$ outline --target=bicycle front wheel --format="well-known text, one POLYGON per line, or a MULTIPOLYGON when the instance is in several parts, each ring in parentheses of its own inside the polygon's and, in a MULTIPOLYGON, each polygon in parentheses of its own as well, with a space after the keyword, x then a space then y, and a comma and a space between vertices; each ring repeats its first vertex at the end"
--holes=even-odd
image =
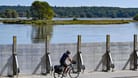
POLYGON ((69 72, 69 76, 72 78, 77 78, 79 76, 79 72, 78 72, 76 68, 76 70, 72 69, 70 69, 69 72))

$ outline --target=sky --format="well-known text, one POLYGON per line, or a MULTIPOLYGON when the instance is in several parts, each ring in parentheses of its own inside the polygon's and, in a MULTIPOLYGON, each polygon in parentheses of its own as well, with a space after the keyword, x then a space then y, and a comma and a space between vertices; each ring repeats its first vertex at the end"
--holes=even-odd
MULTIPOLYGON (((114 7, 129 8, 138 8, 138 0, 38 0, 40 1, 44 1, 48 2, 51 6, 69 6, 73 7, 82 6, 99 6, 100 7, 101 6, 114 7)), ((31 6, 32 2, 36 0, 0 0, 0 6, 4 5, 8 5, 12 6, 15 5, 16 7, 16 5, 31 6)))

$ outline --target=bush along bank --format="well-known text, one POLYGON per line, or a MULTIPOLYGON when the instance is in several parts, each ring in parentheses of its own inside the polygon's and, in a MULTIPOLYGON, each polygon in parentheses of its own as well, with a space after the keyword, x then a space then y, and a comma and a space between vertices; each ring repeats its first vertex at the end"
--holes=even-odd
POLYGON ((2 20, 3 23, 10 24, 39 24, 54 25, 58 25, 73 24, 123 24, 131 22, 137 22, 133 20, 2 20))

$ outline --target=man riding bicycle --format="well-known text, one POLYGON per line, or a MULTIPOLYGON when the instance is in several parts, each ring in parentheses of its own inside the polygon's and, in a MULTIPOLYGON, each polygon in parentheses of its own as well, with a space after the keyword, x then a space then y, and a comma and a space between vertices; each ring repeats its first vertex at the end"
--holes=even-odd
POLYGON ((71 62, 72 61, 70 57, 70 53, 71 55, 70 51, 67 50, 62 56, 60 59, 60 65, 64 67, 63 74, 64 72, 64 77, 66 75, 67 71, 68 63, 67 65, 66 60, 69 60, 71 62))

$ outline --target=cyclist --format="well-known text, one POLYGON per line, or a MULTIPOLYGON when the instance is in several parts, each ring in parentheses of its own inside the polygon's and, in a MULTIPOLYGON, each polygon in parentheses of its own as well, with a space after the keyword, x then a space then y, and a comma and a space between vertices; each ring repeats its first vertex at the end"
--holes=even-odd
POLYGON ((67 65, 66 60, 69 60, 71 62, 72 61, 70 57, 71 52, 67 50, 62 56, 60 59, 60 65, 64 67, 63 71, 63 75, 66 76, 66 74, 68 70, 67 71, 68 63, 67 65))

